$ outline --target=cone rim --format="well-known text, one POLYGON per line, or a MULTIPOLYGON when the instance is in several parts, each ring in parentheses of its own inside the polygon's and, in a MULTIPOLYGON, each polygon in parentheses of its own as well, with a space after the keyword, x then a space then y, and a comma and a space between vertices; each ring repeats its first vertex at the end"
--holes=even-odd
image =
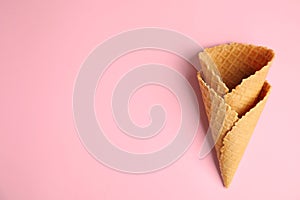
POLYGON ((210 55, 211 54, 206 51, 220 47, 234 45, 251 46, 257 48, 262 48, 271 53, 271 56, 267 63, 260 68, 259 70, 254 70, 256 71, 252 74, 244 78, 242 78, 240 82, 233 88, 231 90, 223 80, 221 75, 220 74, 218 67, 216 69, 218 73, 214 72, 216 71, 210 69, 211 73, 215 76, 223 88, 224 86, 227 91, 228 91, 225 95, 233 93, 235 91, 236 91, 244 85, 247 80, 253 77, 257 76, 257 74, 267 67, 270 67, 275 57, 275 54, 273 50, 267 47, 263 46, 256 45, 244 43, 231 42, 233 43, 228 43, 206 48, 202 51, 198 53, 198 58, 201 60, 203 60, 203 55, 207 55, 210 60, 211 61, 217 66, 214 61, 210 55))

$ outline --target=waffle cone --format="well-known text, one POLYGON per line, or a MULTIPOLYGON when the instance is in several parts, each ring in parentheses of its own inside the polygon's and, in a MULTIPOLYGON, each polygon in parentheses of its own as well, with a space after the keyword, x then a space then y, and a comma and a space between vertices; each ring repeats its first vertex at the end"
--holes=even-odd
POLYGON ((198 55, 202 66, 202 71, 197 74, 205 108, 214 142, 223 181, 225 187, 229 186, 237 169, 250 138, 269 95, 271 86, 265 80, 274 55, 273 51, 263 47, 259 47, 251 45, 233 43, 206 49, 198 55))
POLYGON ((230 131, 226 135, 223 139, 223 145, 220 150, 219 164, 222 177, 225 187, 229 186, 232 180, 244 153, 248 143, 254 130, 261 113, 265 105, 267 100, 270 93, 271 87, 267 82, 265 82, 262 89, 258 99, 258 103, 236 122, 230 131))

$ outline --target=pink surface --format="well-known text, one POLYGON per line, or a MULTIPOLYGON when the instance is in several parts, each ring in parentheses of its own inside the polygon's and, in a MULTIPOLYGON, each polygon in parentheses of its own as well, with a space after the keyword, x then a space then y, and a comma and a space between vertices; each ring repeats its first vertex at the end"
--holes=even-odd
MULTIPOLYGON (((281 199, 300 199, 300 174, 298 114, 300 110, 299 105, 299 62, 300 28, 300 2, 296 0, 276 1, 203 1, 191 0, 178 2, 169 0, 163 1, 156 0, 148 1, 131 0, 127 1, 13 1, 0 1, 0 89, 1 93, 0 104, 1 115, 0 130, 0 200, 28 199, 32 200, 45 199, 220 199, 252 199, 256 198, 281 199), (277 55, 267 79, 274 87, 230 189, 223 188, 211 154, 202 161, 197 158, 205 132, 201 128, 191 147, 176 163, 158 172, 140 175, 133 175, 118 172, 104 166, 94 159, 85 149, 78 138, 73 121, 72 106, 72 95, 74 83, 81 64, 92 49, 109 37, 122 31, 145 26, 152 26, 176 30, 193 38, 203 46, 207 46, 231 41, 244 42, 264 45, 274 49, 277 55)), ((99 120, 106 120, 106 129, 111 130, 108 136, 117 146, 133 152, 149 152, 161 147, 174 136, 178 121, 175 114, 179 112, 177 101, 171 93, 156 86, 148 86, 137 92, 130 103, 132 118, 137 124, 144 125, 150 122, 145 113, 151 103, 158 101, 166 106, 168 120, 164 131, 158 136, 149 140, 139 141, 127 137, 118 132, 112 123, 110 110, 104 107, 108 100, 97 90, 96 103, 99 120), (147 99, 147 94, 151 94, 152 98, 147 99)), ((158 62, 172 66, 182 73, 187 75, 195 73, 194 69, 176 57, 153 51, 133 53, 113 64, 103 78, 104 91, 109 92, 118 77, 138 64, 151 61, 158 62)))

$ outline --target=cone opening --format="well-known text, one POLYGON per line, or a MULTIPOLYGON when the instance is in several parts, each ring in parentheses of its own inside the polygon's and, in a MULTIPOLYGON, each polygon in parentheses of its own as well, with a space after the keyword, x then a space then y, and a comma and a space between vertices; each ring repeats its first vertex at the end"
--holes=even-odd
POLYGON ((219 75, 230 91, 242 82, 242 80, 252 75, 257 71, 258 71, 268 64, 273 59, 274 55, 273 50, 264 47, 244 44, 236 43, 229 44, 221 45, 210 48, 204 50, 210 57, 217 67, 219 75))

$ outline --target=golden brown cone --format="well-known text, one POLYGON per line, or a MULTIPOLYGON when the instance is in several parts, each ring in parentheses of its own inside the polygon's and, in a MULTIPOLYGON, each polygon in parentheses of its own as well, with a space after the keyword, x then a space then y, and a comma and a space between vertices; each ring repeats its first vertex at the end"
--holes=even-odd
POLYGON ((274 56, 273 51, 264 47, 258 47, 256 46, 233 43, 209 48, 199 54, 200 61, 202 66, 202 74, 198 73, 197 75, 206 111, 212 132, 213 138, 216 142, 215 148, 217 153, 222 177, 225 187, 229 186, 235 173, 260 115, 270 92, 270 85, 265 80, 267 74, 274 56))
POLYGON ((272 87, 265 81, 259 100, 260 101, 241 118, 237 121, 229 132, 224 136, 223 141, 223 145, 220 150, 220 154, 219 163, 222 177, 225 187, 229 186, 232 180, 249 141, 254 130, 258 120, 265 105, 272 87))

